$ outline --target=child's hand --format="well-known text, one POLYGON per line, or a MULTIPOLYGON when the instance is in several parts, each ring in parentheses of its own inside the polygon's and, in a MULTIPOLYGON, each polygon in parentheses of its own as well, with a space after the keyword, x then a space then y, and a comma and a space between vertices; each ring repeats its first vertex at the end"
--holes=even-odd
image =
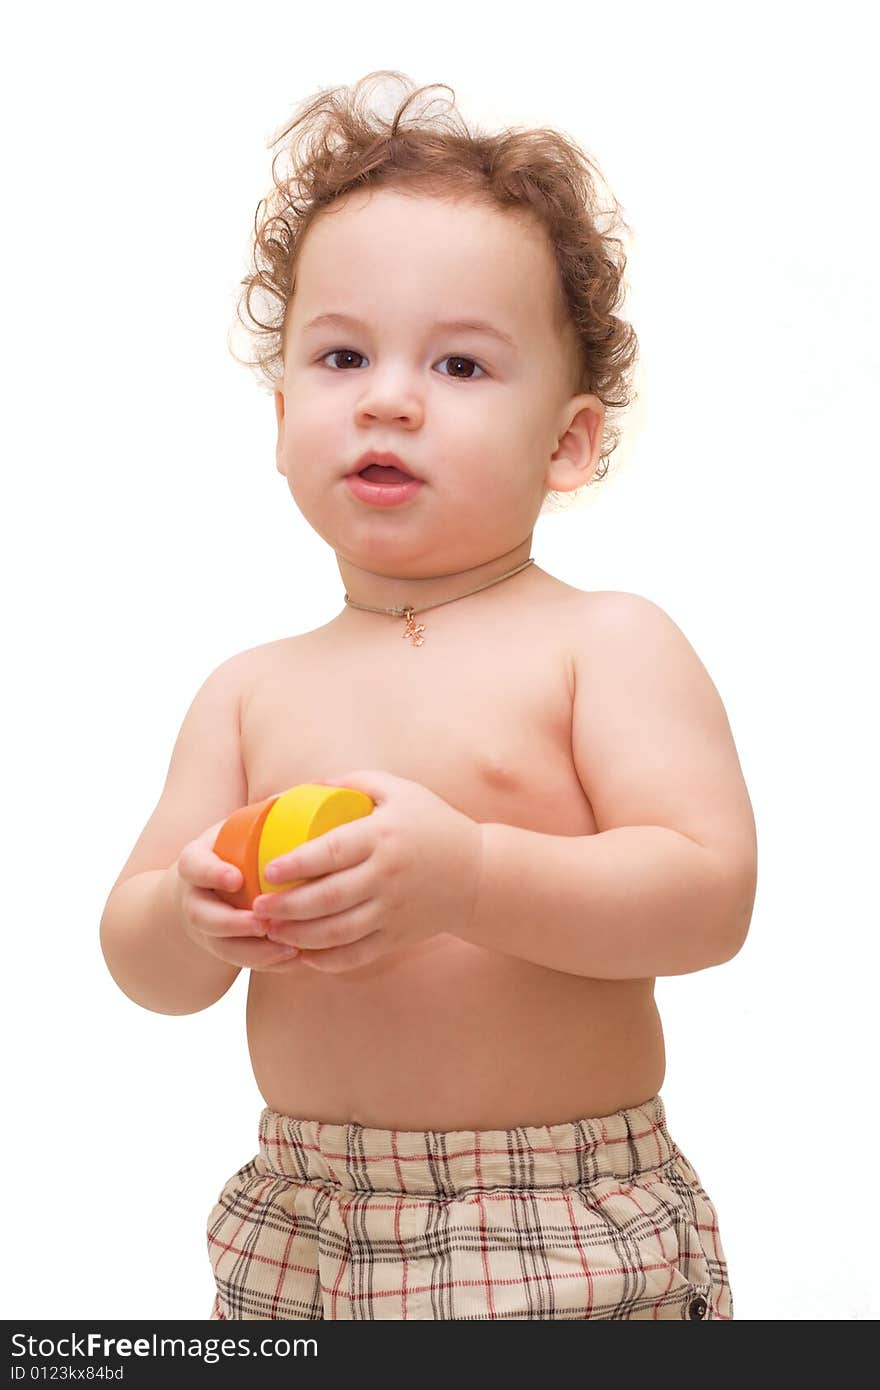
POLYGON ((234 890, 242 885, 241 871, 215 854, 212 847, 223 821, 219 821, 184 847, 172 869, 174 876, 174 895, 187 934, 202 949, 228 963, 257 970, 264 970, 292 958, 291 950, 267 939, 265 925, 258 922, 251 911, 233 908, 217 895, 216 889, 234 890))
POLYGON ((331 973, 361 967, 398 948, 442 932, 465 935, 475 904, 481 865, 482 827, 420 784, 382 771, 365 771, 327 781, 312 779, 318 785, 351 787, 372 797, 376 808, 370 814, 326 832, 264 866, 267 881, 311 880, 286 891, 263 894, 254 900, 254 913, 265 916, 270 940, 295 945, 301 951, 288 968, 297 970, 302 962, 331 973))

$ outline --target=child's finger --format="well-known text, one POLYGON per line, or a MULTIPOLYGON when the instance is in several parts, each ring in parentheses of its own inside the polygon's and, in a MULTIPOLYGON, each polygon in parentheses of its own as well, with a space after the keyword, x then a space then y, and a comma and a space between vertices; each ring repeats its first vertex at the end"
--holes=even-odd
POLYGON ((233 908, 217 897, 212 888, 194 888, 191 893, 189 918, 201 932, 210 937, 266 937, 266 924, 260 921, 250 910, 233 908))
POLYGON ((179 872, 189 883, 199 888, 221 888, 232 891, 241 886, 242 878, 241 871, 234 865, 224 860, 203 845, 195 841, 184 847, 177 862, 179 872))
POLYGON ((218 937, 210 940, 207 944, 207 949, 218 958, 240 967, 261 970, 284 964, 296 958, 295 951, 264 939, 255 939, 236 937, 218 937))
POLYGON ((212 855, 213 867, 216 879, 216 886, 228 890, 234 891, 242 885, 243 877, 238 867, 214 855, 212 855))

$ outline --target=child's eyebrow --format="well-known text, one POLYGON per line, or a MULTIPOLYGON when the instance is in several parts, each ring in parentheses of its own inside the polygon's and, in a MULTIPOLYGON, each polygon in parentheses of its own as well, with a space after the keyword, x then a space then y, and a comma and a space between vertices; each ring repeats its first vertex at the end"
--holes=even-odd
MULTIPOLYGON (((446 331, 469 331, 496 338, 516 351, 518 346, 509 335, 487 321, 478 319, 436 321, 432 327, 446 331)), ((352 316, 334 312, 326 312, 309 319, 303 326, 303 332, 316 327, 350 327, 363 330, 366 326, 362 321, 352 316)))

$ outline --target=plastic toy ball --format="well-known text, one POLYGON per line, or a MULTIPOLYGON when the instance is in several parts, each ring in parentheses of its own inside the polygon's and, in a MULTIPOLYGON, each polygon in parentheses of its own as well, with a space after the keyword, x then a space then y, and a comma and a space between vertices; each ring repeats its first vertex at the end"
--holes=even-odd
POLYGON ((217 834, 213 848, 214 854, 240 869, 243 879, 241 887, 234 891, 215 890, 218 896, 234 907, 249 910, 255 898, 261 894, 286 891, 306 881, 301 879, 282 883, 267 883, 264 877, 264 868, 268 863, 304 843, 344 823, 369 815, 376 808, 373 800, 364 793, 351 788, 329 787, 310 783, 297 785, 284 792, 236 810, 225 821, 217 834))

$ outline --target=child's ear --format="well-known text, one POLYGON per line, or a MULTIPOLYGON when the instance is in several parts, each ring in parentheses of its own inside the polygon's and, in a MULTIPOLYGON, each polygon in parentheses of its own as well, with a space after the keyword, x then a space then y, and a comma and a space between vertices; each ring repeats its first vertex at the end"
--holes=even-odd
POLYGON ((550 466, 544 480, 545 488, 563 492, 572 491, 591 481, 597 467, 601 448, 605 410, 603 402, 596 395, 578 395, 568 402, 560 425, 558 446, 550 461, 550 466))

